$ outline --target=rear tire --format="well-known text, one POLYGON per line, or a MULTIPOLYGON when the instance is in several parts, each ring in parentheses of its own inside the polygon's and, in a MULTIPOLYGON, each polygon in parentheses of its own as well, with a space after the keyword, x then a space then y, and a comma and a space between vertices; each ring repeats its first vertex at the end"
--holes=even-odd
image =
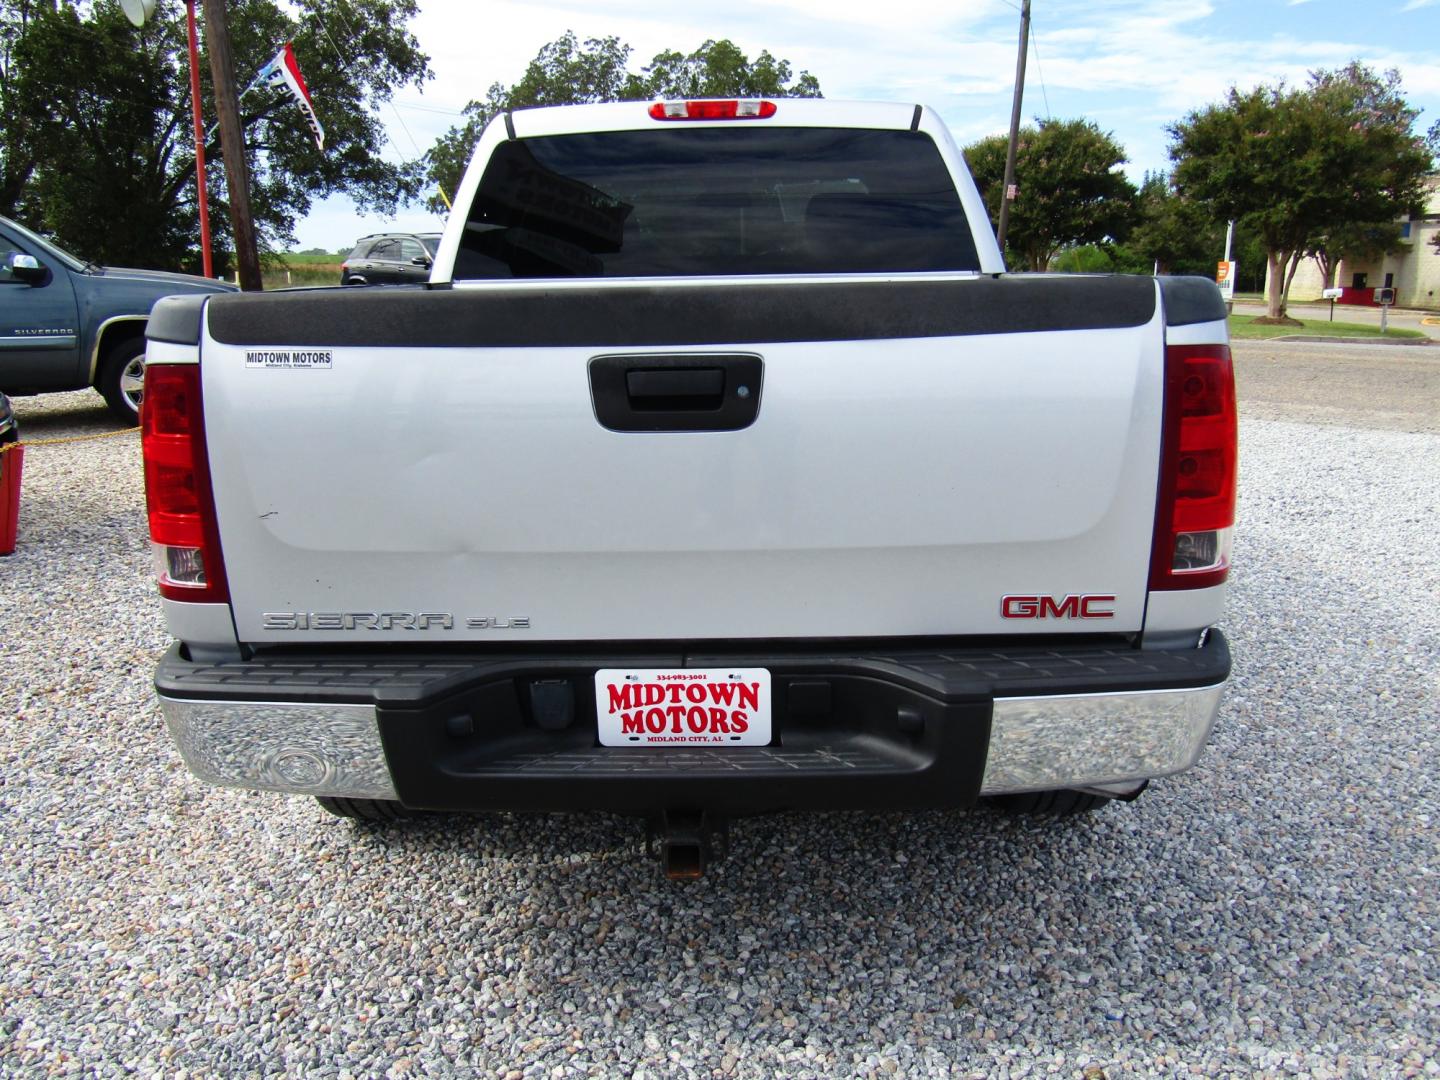
POLYGON ((338 817, 380 823, 388 823, 411 819, 417 815, 398 802, 383 800, 317 796, 317 801, 324 810, 338 817))
POLYGON ((146 342, 143 337, 123 341, 108 352, 98 371, 96 388, 104 398, 114 416, 131 426, 139 424, 139 409, 142 397, 146 342))
POLYGON ((991 804, 1007 813, 1018 814, 1048 815, 1058 817, 1073 816, 1090 812, 1109 803, 1111 799, 1100 795, 1068 789, 1059 789, 995 796, 990 799, 991 804))

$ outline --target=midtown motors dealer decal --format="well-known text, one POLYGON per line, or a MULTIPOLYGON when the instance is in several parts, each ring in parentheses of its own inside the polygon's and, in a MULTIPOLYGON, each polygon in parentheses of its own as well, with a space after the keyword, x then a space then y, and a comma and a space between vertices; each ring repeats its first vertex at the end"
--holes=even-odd
POLYGON ((283 369, 315 368, 330 369, 333 364, 333 350, 246 350, 246 368, 283 369))

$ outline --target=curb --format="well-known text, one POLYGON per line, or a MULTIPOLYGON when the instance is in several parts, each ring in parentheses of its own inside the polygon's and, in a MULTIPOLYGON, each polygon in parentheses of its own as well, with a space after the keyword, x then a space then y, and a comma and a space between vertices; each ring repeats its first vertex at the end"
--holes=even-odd
POLYGON ((1431 338, 1412 338, 1390 339, 1374 337, 1338 337, 1311 335, 1284 335, 1265 339, 1235 339, 1295 343, 1336 343, 1356 345, 1376 345, 1429 346, 1435 342, 1431 338))

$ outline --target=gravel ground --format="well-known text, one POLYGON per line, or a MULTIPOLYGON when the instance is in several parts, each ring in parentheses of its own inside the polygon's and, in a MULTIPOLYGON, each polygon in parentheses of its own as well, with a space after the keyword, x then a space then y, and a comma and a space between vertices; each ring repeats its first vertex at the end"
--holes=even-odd
MULTIPOLYGON (((153 660, 167 643, 148 571, 135 436, 31 451, 19 551, 0 568, 0 757, 0 1073, 215 1074, 602 1076, 1080 1076, 1255 1075, 1436 1075, 1440 1022, 1437 833, 1440 435, 1245 417, 1243 521, 1229 620, 1238 669, 1213 742, 1198 768, 1085 820, 1057 823, 975 813, 785 816, 738 823, 733 858, 700 884, 670 885, 636 851, 637 826, 619 819, 533 816, 431 821, 381 832, 329 819, 310 800, 208 789, 187 776, 167 739, 148 687, 153 660)), ((35 439, 109 428, 91 393, 19 401, 24 435, 35 439)))

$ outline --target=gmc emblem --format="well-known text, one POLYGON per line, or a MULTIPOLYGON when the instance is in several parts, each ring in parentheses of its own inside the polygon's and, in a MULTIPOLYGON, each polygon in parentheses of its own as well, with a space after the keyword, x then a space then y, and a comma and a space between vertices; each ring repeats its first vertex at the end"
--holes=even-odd
POLYGON ((1082 619, 1109 619, 1114 617, 1114 611, 1100 606, 1114 604, 1115 595, 1084 594, 1080 595, 1071 594, 1058 600, 1049 596, 1025 595, 1007 595, 1002 598, 1002 617, 1008 619, 1045 619, 1049 618, 1082 619))

